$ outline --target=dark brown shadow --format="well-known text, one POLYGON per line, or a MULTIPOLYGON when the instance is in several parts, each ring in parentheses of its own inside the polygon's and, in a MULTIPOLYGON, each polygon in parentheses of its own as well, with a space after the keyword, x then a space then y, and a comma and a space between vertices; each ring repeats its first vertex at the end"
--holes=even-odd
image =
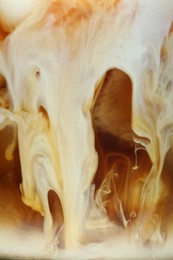
POLYGON ((96 197, 100 188, 110 190, 106 195, 103 195, 103 203, 105 206, 107 213, 111 220, 116 222, 123 226, 122 220, 120 216, 120 207, 122 206, 125 218, 128 219, 136 218, 140 205, 140 197, 144 181, 151 167, 151 162, 146 152, 142 146, 136 145, 133 139, 134 135, 131 125, 132 113, 132 83, 129 76, 119 69, 112 69, 107 72, 93 109, 93 115, 92 115, 95 134, 96 148, 99 158, 98 168, 93 182, 96 187, 96 197), (115 210, 115 203, 117 208, 115 210))

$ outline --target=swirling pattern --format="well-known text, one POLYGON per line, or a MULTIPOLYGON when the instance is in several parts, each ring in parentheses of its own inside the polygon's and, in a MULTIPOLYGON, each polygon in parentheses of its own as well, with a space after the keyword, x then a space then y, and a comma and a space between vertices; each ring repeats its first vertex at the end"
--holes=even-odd
MULTIPOLYGON (((14 26, 5 27, 1 20, 0 40, 0 128, 13 127, 13 136, 4 149, 6 160, 12 162, 15 149, 19 149, 21 175, 15 185, 14 191, 16 198, 14 216, 8 220, 13 223, 19 219, 19 227, 27 214, 32 219, 34 213, 47 242, 54 240, 52 251, 59 247, 73 249, 91 243, 105 242, 116 239, 117 235, 122 233, 120 225, 129 230, 133 226, 132 234, 135 234, 138 240, 144 242, 163 243, 165 236, 162 232, 162 207, 164 200, 171 193, 168 182, 162 178, 166 155, 172 145, 173 123, 172 101, 173 97, 172 87, 173 77, 173 56, 172 37, 173 2, 169 0, 163 1, 124 0, 120 1, 79 0, 51 1, 36 1, 33 11, 14 26), (97 131, 103 131, 131 143, 130 154, 134 148, 136 164, 132 165, 132 155, 123 154, 122 151, 102 151, 101 144, 95 145, 97 131), (106 72, 116 67, 115 78, 105 81, 106 72), (126 103, 125 114, 123 118, 117 116, 121 111, 122 102, 126 103), (138 159, 138 152, 141 148, 147 152, 148 160, 144 154, 138 159), (113 109, 115 94, 117 98, 117 110, 113 109), (56 204, 59 210, 51 209, 52 202, 56 204), (104 169, 100 169, 99 160, 103 160, 104 169), (96 171, 99 176, 99 186, 95 179, 96 171), (126 84, 132 88, 132 94, 128 88, 126 84), (49 196, 51 190, 55 194, 49 196), (149 168, 144 165, 149 162, 149 168), (122 120, 129 120, 127 124, 122 120), (107 112, 109 116, 105 120, 107 112), (60 222, 56 221, 56 215, 60 222), (123 91, 127 91, 123 96, 123 91)), ((0 211, 3 221, 8 219, 4 206, 0 206, 0 211)), ((11 194, 4 183, 2 194, 5 188, 11 194)))

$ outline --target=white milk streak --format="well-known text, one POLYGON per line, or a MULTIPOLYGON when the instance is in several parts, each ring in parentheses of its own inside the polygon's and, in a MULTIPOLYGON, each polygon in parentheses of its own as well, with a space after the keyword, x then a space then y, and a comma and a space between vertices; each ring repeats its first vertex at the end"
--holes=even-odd
MULTIPOLYGON (((138 218, 143 222, 143 214, 149 221, 160 197, 160 176, 165 156, 170 144, 169 138, 172 134, 172 111, 171 107, 172 91, 167 89, 163 74, 172 69, 172 59, 168 60, 163 64, 160 60, 160 51, 164 38, 168 33, 173 14, 173 1, 132 1, 128 0, 121 3, 117 11, 108 12, 97 8, 94 4, 92 14, 73 28, 65 24, 54 24, 53 15, 48 18, 47 23, 41 26, 36 19, 27 18, 4 42, 1 51, 0 71, 6 79, 11 102, 10 113, 4 107, 0 110, 1 122, 7 118, 17 123, 19 149, 22 172, 22 181, 21 188, 23 201, 45 216, 44 230, 48 234, 52 232, 52 220, 48 203, 48 190, 53 189, 61 200, 64 218, 64 239, 66 248, 73 248, 79 245, 86 236, 88 241, 92 240, 94 232, 106 237, 107 229, 111 232, 112 226, 104 215, 100 214, 93 201, 91 183, 97 168, 97 155, 94 142, 94 132, 92 126, 90 111, 97 83, 108 70, 115 67, 125 71, 131 78, 133 85, 133 129, 139 136, 147 137, 150 141, 148 145, 144 144, 152 160, 153 166, 143 189, 141 200, 141 214, 138 218), (152 204, 151 212, 146 211, 148 203, 152 204), (48 118, 40 110, 40 105, 46 111, 48 118), (146 79, 151 72, 151 79, 146 79), (162 72, 167 65, 166 72, 162 72), (86 229, 90 224, 90 230, 86 229)), ((40 20, 44 13, 42 9, 37 15, 40 20)), ((172 80, 172 74, 169 72, 166 81, 172 80)), ((171 46, 167 50, 171 51, 171 46)))

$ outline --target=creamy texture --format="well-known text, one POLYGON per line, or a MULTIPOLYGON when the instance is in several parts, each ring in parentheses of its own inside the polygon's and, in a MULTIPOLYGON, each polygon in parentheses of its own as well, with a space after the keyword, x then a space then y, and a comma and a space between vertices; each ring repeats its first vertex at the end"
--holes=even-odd
POLYGON ((8 148, 5 155, 7 160, 12 160, 12 155, 18 143, 21 169, 21 177, 20 190, 23 203, 44 216, 43 229, 46 243, 52 241, 52 252, 58 248, 73 249, 89 244, 102 242, 109 243, 124 235, 126 231, 122 231, 115 219, 111 221, 105 209, 105 199, 113 181, 113 202, 116 212, 127 231, 130 223, 135 227, 130 229, 132 240, 136 239, 142 242, 151 241, 155 243, 164 243, 165 237, 160 227, 163 216, 158 209, 162 199, 169 190, 161 176, 165 158, 170 147, 173 130, 173 112, 172 108, 173 94, 172 89, 173 85, 173 37, 170 29, 173 16, 173 4, 172 0, 158 1, 110 1, 110 5, 103 1, 91 1, 38 1, 30 14, 16 26, 11 26, 11 33, 1 40, 0 53, 1 94, 0 99, 0 122, 2 130, 6 125, 11 125, 15 128, 13 140, 8 148), (125 208, 117 193, 114 180, 115 174, 113 167, 106 175, 96 193, 93 180, 98 166, 98 155, 95 145, 95 136, 92 113, 96 96, 102 84, 102 80, 106 72, 113 68, 119 69, 128 75, 132 84, 132 128, 134 135, 134 142, 147 152, 151 161, 151 167, 141 179, 140 189, 135 183, 139 180, 134 181, 129 188, 124 185, 124 192, 135 191, 128 196, 139 196, 135 220, 126 217, 125 208), (61 223, 57 224, 51 212, 48 194, 50 190, 54 191, 59 199, 62 210, 61 223))
POLYGON ((34 6, 38 1, 35 1, 36 2, 35 4, 34 1, 35 0, 22 0, 24 1, 19 0, 14 2, 15 1, 9 0, 1 0, 0 3, 0 19, 2 24, 4 28, 7 32, 10 32, 19 25, 22 20, 23 20, 33 12, 34 6))

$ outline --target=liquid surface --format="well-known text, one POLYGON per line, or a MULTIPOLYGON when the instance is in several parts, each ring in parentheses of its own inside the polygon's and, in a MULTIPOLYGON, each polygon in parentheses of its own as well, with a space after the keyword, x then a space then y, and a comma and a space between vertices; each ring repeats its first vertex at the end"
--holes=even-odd
POLYGON ((5 255, 50 258, 60 256, 65 258, 78 256, 87 259, 94 257, 132 257, 171 256, 173 199, 172 189, 172 150, 173 116, 172 106, 173 98, 173 32, 171 23, 173 18, 173 2, 169 0, 163 1, 109 1, 48 1, 37 1, 32 12, 16 26, 7 31, 1 22, 0 35, 0 191, 0 224, 3 230, 0 239, 0 255, 5 255), (10 236, 13 246, 6 244, 10 236), (127 253, 118 248, 127 247, 127 253))

